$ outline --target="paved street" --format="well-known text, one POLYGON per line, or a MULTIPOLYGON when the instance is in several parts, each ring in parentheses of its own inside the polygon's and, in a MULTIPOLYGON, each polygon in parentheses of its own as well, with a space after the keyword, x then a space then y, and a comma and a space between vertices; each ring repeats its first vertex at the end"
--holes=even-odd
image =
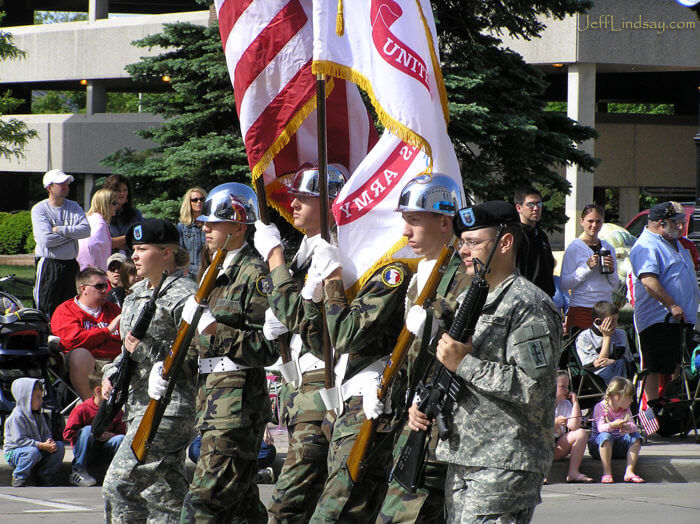
MULTIPOLYGON (((642 449, 639 472, 652 482, 642 485, 633 485, 620 482, 612 485, 593 484, 589 485, 563 483, 567 461, 556 463, 550 472, 549 478, 551 483, 543 488, 543 501, 535 513, 534 522, 544 524, 612 522, 662 522, 666 524, 697 524, 700 520, 700 444, 695 444, 693 438, 684 439, 654 439, 642 449)), ((45 488, 38 487, 10 488, 10 470, 4 460, 0 458, 0 523, 28 524, 37 522, 88 523, 101 522, 103 517, 100 487, 80 488, 69 486, 45 488)), ((280 467, 286 447, 286 434, 284 429, 272 428, 278 453, 276 468, 280 467)), ((599 463, 586 456, 581 470, 599 479, 599 463)), ((261 485, 260 489, 264 504, 269 502, 273 485, 261 485)), ((66 478, 70 470, 71 452, 67 450, 62 471, 66 478)), ((615 477, 620 477, 624 465, 624 461, 614 461, 615 477)))

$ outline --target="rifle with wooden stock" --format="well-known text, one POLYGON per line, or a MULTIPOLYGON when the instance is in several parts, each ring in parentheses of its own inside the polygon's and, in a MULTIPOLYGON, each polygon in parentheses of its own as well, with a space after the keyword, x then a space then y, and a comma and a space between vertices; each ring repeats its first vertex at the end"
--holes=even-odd
POLYGON ((183 364, 191 341, 194 335, 203 310, 212 291, 220 269, 228 251, 227 246, 232 236, 228 235, 222 247, 216 251, 215 255, 204 276, 195 297, 199 307, 196 309, 191 323, 181 320, 176 337, 164 362, 161 374, 162 378, 169 383, 163 396, 159 400, 151 399, 132 441, 131 448, 137 460, 141 463, 145 461, 151 445, 171 397, 175 386, 175 379, 183 364))
MULTIPOLYGON (((378 419, 366 419, 363 424, 347 459, 347 465, 350 476, 353 482, 357 482, 361 477, 364 470, 367 456, 376 435, 378 419)), ((383 373, 377 395, 380 401, 385 401, 389 390, 406 360, 410 347, 415 337, 404 325, 399 335, 389 361, 383 373)), ((415 303, 422 306, 427 302, 433 299, 440 282, 454 253, 454 241, 448 246, 444 246, 428 279, 415 303)))
MULTIPOLYGON (((91 426, 91 437, 98 439, 107 430, 127 400, 128 392, 134 364, 129 352, 125 350, 116 372, 109 379, 112 384, 112 389, 108 399, 101 404, 91 426)), ((138 339, 143 338, 156 311, 156 302, 162 286, 168 275, 167 269, 163 274, 151 297, 142 309, 137 320, 131 330, 132 335, 138 339)))

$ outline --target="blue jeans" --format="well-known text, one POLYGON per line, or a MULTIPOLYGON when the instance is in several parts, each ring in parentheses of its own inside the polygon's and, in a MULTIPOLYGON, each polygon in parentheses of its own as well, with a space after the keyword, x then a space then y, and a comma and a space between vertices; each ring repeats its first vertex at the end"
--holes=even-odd
POLYGON ((605 441, 611 441, 613 451, 612 458, 617 459, 625 459, 629 448, 638 440, 641 440, 641 435, 637 432, 616 436, 607 432, 603 432, 598 434, 594 440, 589 440, 588 445, 589 452, 592 457, 596 459, 600 459, 600 454, 599 449, 605 441))
POLYGON ((607 366, 597 374, 603 379, 606 384, 609 384, 613 377, 619 376, 627 378, 627 362, 623 359, 617 359, 614 363, 607 366))
POLYGON ((73 460, 73 469, 83 471, 87 469, 88 464, 92 465, 96 463, 105 469, 109 464, 120 445, 125 435, 116 435, 105 441, 93 440, 92 445, 90 443, 91 425, 86 425, 79 432, 73 448, 74 459, 73 460))
POLYGON ((51 477, 57 473, 61 465, 64 455, 65 449, 63 441, 56 441, 57 450, 53 453, 39 450, 36 446, 29 446, 16 448, 5 454, 8 464, 14 469, 13 473, 13 477, 20 479, 27 480, 32 474, 32 470, 36 467, 36 471, 40 476, 51 477))

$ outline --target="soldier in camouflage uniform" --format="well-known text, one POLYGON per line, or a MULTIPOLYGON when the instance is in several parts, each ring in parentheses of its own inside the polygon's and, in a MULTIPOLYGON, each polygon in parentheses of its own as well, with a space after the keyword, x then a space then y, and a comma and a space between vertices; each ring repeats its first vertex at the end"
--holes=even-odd
MULTIPOLYGON (((473 258, 485 261, 492 249, 494 253, 489 273, 485 276, 491 288, 472 338, 465 343, 458 342, 445 333, 437 344, 437 358, 463 381, 463 395, 455 407, 451 438, 438 444, 437 458, 449 463, 445 490, 449 521, 462 522, 529 522, 540 499, 541 485, 553 459, 551 432, 555 392, 555 364, 558 359, 562 329, 560 314, 548 296, 516 271, 515 262, 517 246, 521 232, 518 214, 512 206, 503 202, 493 201, 460 210, 454 218, 454 230, 461 238, 460 254, 470 275, 474 273, 473 258)), ((427 425, 427 420, 410 417, 409 424, 420 430, 427 425)))
MULTIPOLYGON (((289 191, 295 196, 291 203, 294 226, 306 232, 300 247, 289 268, 285 264, 279 231, 274 224, 267 225, 256 221, 255 247, 268 262, 270 269, 269 281, 271 290, 268 296, 270 308, 266 314, 265 336, 273 340, 290 330, 293 334, 291 362, 282 366, 285 384, 279 394, 283 404, 281 419, 287 427, 289 437, 287 454, 283 468, 272 495, 272 502, 268 509, 271 523, 283 522, 290 524, 307 522, 313 512, 327 477, 328 434, 321 426, 327 411, 318 392, 324 385, 324 371, 322 329, 321 318, 315 318, 315 325, 305 317, 304 298, 314 298, 306 294, 309 288, 304 286, 316 242, 320 239, 320 218, 321 206, 318 189, 318 168, 305 166, 294 175, 289 191)), ((328 165, 328 196, 332 201, 345 183, 345 177, 338 169, 328 165)))
MULTIPOLYGON (((342 388, 343 410, 334 423, 331 415, 327 415, 324 424, 333 424, 332 435, 328 458, 328 477, 311 522, 370 522, 375 519, 385 495, 391 464, 392 436, 390 432, 396 427, 396 417, 381 413, 386 410, 377 399, 377 383, 403 325, 404 299, 411 273, 407 265, 399 262, 391 262, 378 269, 360 289, 355 299, 350 304, 345 294, 337 248, 325 242, 316 247, 308 280, 323 279, 326 320, 331 341, 342 362, 347 359, 342 388), (367 414, 379 418, 378 435, 362 478, 354 487, 346 466, 347 458, 367 414)), ((320 318, 321 312, 314 300, 306 300, 307 314, 312 318, 320 318)), ((387 402, 395 407, 400 405, 403 392, 398 387, 395 395, 391 395, 387 402)))
MULTIPOLYGON (((401 193, 396 211, 401 212, 405 223, 403 232, 415 254, 424 257, 419 263, 417 271, 411 279, 406 297, 406 328, 416 336, 406 358, 407 377, 409 386, 407 399, 412 397, 416 386, 421 379, 429 381, 431 377, 424 374, 434 356, 435 346, 440 335, 451 325, 458 296, 467 288, 470 279, 460 258, 456 255, 451 258, 433 299, 427 304, 415 304, 417 299, 433 269, 443 247, 453 240, 452 217, 462 203, 462 189, 449 176, 434 174, 420 176, 408 183, 401 193), (430 336, 424 340, 424 332, 428 315, 431 323, 430 336)), ((395 480, 390 481, 387 493, 376 523, 436 523, 445 521, 444 500, 444 488, 447 465, 434 457, 437 444, 437 428, 433 426, 424 475, 415 494, 410 493, 395 480)), ((406 424, 394 445, 394 461, 398 458, 411 430, 406 424)), ((417 409, 416 403, 412 401, 410 409, 417 409)))
MULTIPOLYGON (((145 279, 132 286, 132 293, 127 296, 122 312, 120 331, 124 337, 123 343, 135 364, 125 407, 128 431, 106 474, 103 485, 106 523, 178 522, 183 500, 187 490, 185 471, 185 449, 192 437, 193 428, 196 369, 186 366, 178 377, 171 399, 144 464, 138 464, 131 449, 134 434, 150 400, 146 384, 154 362, 164 360, 175 338, 186 299, 196 291, 197 286, 191 279, 183 277, 182 268, 187 267, 189 258, 188 253, 179 247, 179 236, 176 227, 167 221, 153 219, 133 226, 126 235, 127 246, 132 249, 138 275, 145 279), (135 339, 130 331, 144 306, 151 297, 164 269, 170 272, 161 289, 156 304, 156 310, 147 332, 141 340, 135 339)), ((105 378, 114 373, 123 356, 118 356, 114 363, 104 367, 105 378)))
MULTIPOLYGON (((272 419, 264 367, 273 363, 277 357, 274 347, 263 337, 262 329, 267 301, 264 284, 267 271, 265 264, 245 241, 247 229, 255 220, 257 199, 253 190, 243 184, 229 183, 215 187, 205 201, 201 219, 207 246, 212 253, 223 246, 227 235, 231 235, 226 256, 209 299, 210 319, 198 322, 200 335, 193 345, 199 356, 199 387, 197 395, 197 428, 202 436, 201 452, 190 489, 185 498, 180 521, 184 523, 201 522, 267 522, 267 513, 259 498, 255 477, 257 470, 257 457, 266 424, 272 419)), ((196 306, 193 298, 186 306, 185 318, 190 317, 196 306)))

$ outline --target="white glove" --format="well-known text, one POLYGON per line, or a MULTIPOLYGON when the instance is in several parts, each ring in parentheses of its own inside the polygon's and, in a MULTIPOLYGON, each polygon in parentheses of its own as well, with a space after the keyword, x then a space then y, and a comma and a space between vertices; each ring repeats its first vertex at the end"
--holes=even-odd
POLYGON ((289 331, 286 326, 279 321, 270 308, 265 310, 265 321, 263 327, 263 333, 266 339, 271 341, 277 339, 281 335, 289 331))
POLYGON ((317 272, 316 272, 312 265, 307 275, 307 279, 304 286, 301 291, 301 297, 307 300, 311 300, 316 303, 321 302, 323 298, 323 277, 317 272))
POLYGON ((266 226, 262 221, 258 220, 255 223, 255 231, 253 239, 254 246, 266 262, 270 253, 275 247, 282 245, 281 240, 281 236, 277 227, 273 222, 266 226))
POLYGON ((159 400, 166 392, 168 385, 168 381, 163 379, 162 376, 163 362, 156 362, 153 366, 149 375, 148 386, 148 391, 149 397, 155 400, 159 400))
POLYGON ((385 403, 379 400, 377 394, 377 387, 373 387, 367 391, 363 391, 363 410, 367 419, 374 420, 384 413, 391 413, 391 405, 385 406, 385 403))
POLYGON ((319 240, 312 259, 312 266, 315 266, 315 270, 325 279, 335 270, 342 267, 339 254, 337 247, 332 245, 325 241, 319 240))
MULTIPOLYGON (((190 325, 194 317, 195 312, 199 306, 195 299, 194 294, 187 299, 182 312, 182 320, 186 321, 190 325)), ((216 319, 207 305, 203 310, 196 329, 201 333, 212 324, 216 322, 216 319)))
MULTIPOLYGON (((418 305, 414 305, 409 310, 406 316, 405 324, 407 329, 419 339, 423 337, 424 330, 427 316, 427 311, 418 305)), ((431 326, 431 332, 430 337, 432 338, 436 335, 438 328, 436 319, 433 319, 431 326)))

